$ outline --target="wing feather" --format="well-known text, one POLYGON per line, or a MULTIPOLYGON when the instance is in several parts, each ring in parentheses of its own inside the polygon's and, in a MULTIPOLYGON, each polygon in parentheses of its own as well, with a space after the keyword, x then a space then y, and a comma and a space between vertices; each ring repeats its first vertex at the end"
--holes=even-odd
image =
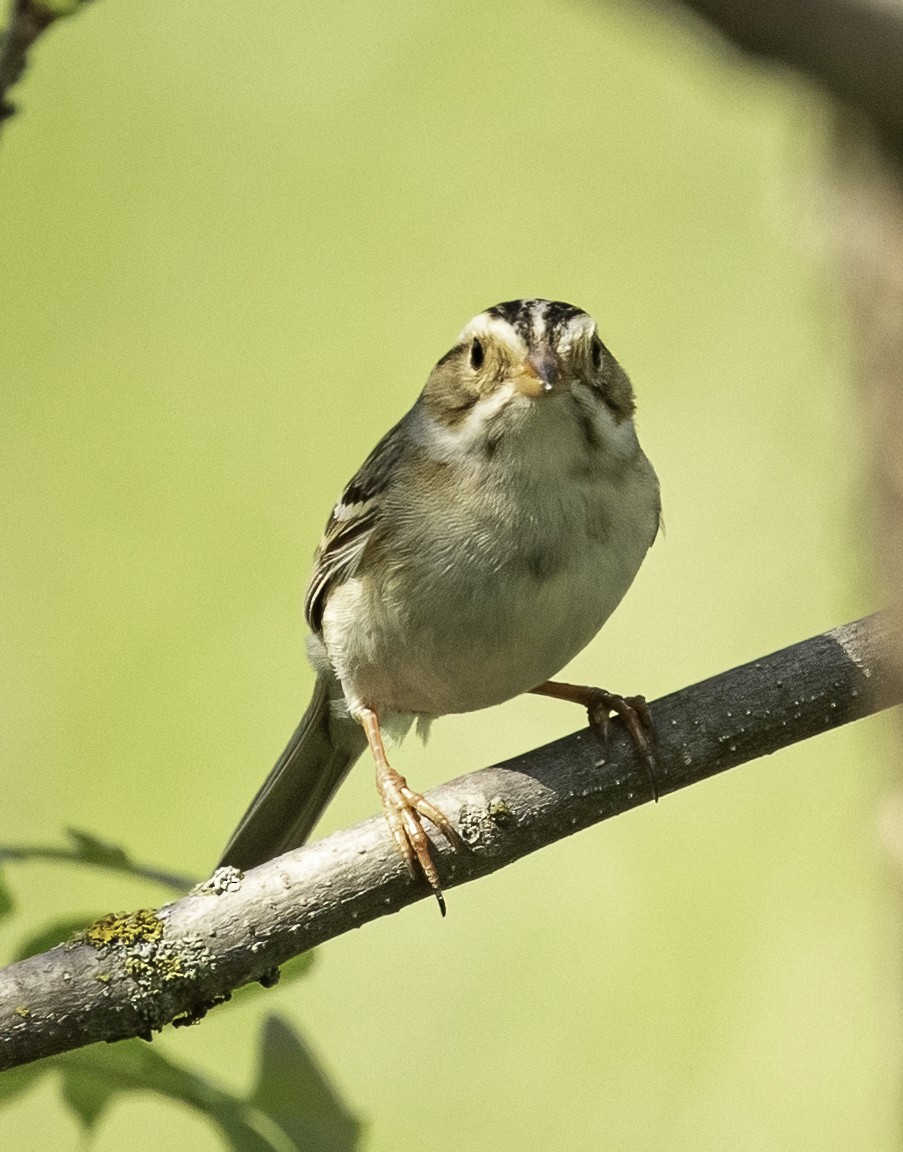
POLYGON ((368 544, 380 522, 382 505, 381 494, 390 484, 405 447, 406 433, 402 420, 382 438, 344 490, 329 519, 315 557, 315 567, 306 593, 304 607, 306 620, 315 633, 320 634, 325 603, 332 588, 353 576, 358 569, 368 544))

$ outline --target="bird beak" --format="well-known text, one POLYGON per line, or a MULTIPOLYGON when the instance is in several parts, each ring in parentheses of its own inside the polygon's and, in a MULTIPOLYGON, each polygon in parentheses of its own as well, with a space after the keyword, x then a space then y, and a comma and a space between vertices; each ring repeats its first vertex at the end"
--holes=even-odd
POLYGON ((559 367, 557 359, 550 349, 546 348, 530 352, 524 361, 519 372, 514 381, 516 390, 525 396, 535 399, 549 394, 554 390, 559 378, 559 367))

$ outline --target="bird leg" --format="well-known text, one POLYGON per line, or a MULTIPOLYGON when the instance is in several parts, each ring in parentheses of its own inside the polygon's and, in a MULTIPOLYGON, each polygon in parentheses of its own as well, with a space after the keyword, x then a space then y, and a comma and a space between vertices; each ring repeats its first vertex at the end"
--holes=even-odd
POLYGON ((445 815, 424 797, 410 789, 405 778, 390 766, 385 751, 378 716, 372 709, 363 708, 357 716, 365 731, 370 749, 376 764, 376 784, 390 831, 411 875, 416 880, 420 875, 426 879, 438 901, 442 915, 446 913, 445 903, 435 865, 430 854, 430 841, 421 823, 421 817, 428 819, 455 849, 462 848, 464 843, 445 815))
POLYGON ((630 736, 649 777, 653 798, 657 802, 659 797, 656 770, 656 763, 652 748, 654 729, 645 697, 640 695, 627 697, 614 694, 599 688, 548 681, 529 691, 533 693, 579 704, 586 708, 590 726, 601 734, 607 744, 612 712, 620 717, 630 736))

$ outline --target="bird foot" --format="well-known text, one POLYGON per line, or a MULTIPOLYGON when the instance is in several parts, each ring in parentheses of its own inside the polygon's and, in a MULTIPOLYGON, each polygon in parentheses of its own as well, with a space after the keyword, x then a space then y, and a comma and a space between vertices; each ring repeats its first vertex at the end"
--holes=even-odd
POLYGON ((422 825, 421 817, 428 819, 455 849, 463 849, 464 842, 445 815, 423 796, 409 788, 406 779, 386 764, 378 773, 377 786, 387 822, 397 847, 405 860, 409 872, 414 879, 425 878, 437 899, 442 915, 447 913, 437 870, 430 851, 431 843, 422 825))
POLYGON ((648 775, 653 799, 657 802, 659 798, 656 761, 653 751, 654 729, 645 696, 621 696, 596 687, 575 685, 549 681, 532 691, 538 694, 545 695, 579 704, 586 708, 589 725, 600 734, 607 745, 609 737, 612 714, 618 715, 623 722, 648 775))

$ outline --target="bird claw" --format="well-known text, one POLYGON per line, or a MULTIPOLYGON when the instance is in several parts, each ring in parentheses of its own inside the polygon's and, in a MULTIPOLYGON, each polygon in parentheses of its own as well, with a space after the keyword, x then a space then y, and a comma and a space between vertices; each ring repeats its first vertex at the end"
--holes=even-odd
POLYGON ((600 734, 607 746, 610 736, 611 714, 616 714, 622 720, 647 771, 654 800, 658 801, 659 796, 656 771, 657 766, 652 747, 654 732, 651 716, 645 697, 641 695, 625 697, 596 688, 588 688, 586 703, 589 725, 600 734))
POLYGON ((392 768, 386 768, 379 774, 378 789, 389 829, 413 879, 425 878, 437 900, 442 915, 446 915, 446 907, 437 870, 430 851, 430 840, 423 827, 421 817, 429 820, 445 838, 454 849, 464 848, 463 841, 446 816, 426 798, 409 788, 404 777, 392 768))
POLYGON ((650 712, 645 698, 641 695, 626 697, 593 687, 568 684, 556 681, 548 681, 531 690, 536 694, 580 704, 586 708, 589 724, 601 736, 607 748, 610 734, 611 714, 615 713, 623 722, 645 768, 649 779, 653 799, 657 802, 659 797, 656 760, 652 748, 655 736, 650 712))

